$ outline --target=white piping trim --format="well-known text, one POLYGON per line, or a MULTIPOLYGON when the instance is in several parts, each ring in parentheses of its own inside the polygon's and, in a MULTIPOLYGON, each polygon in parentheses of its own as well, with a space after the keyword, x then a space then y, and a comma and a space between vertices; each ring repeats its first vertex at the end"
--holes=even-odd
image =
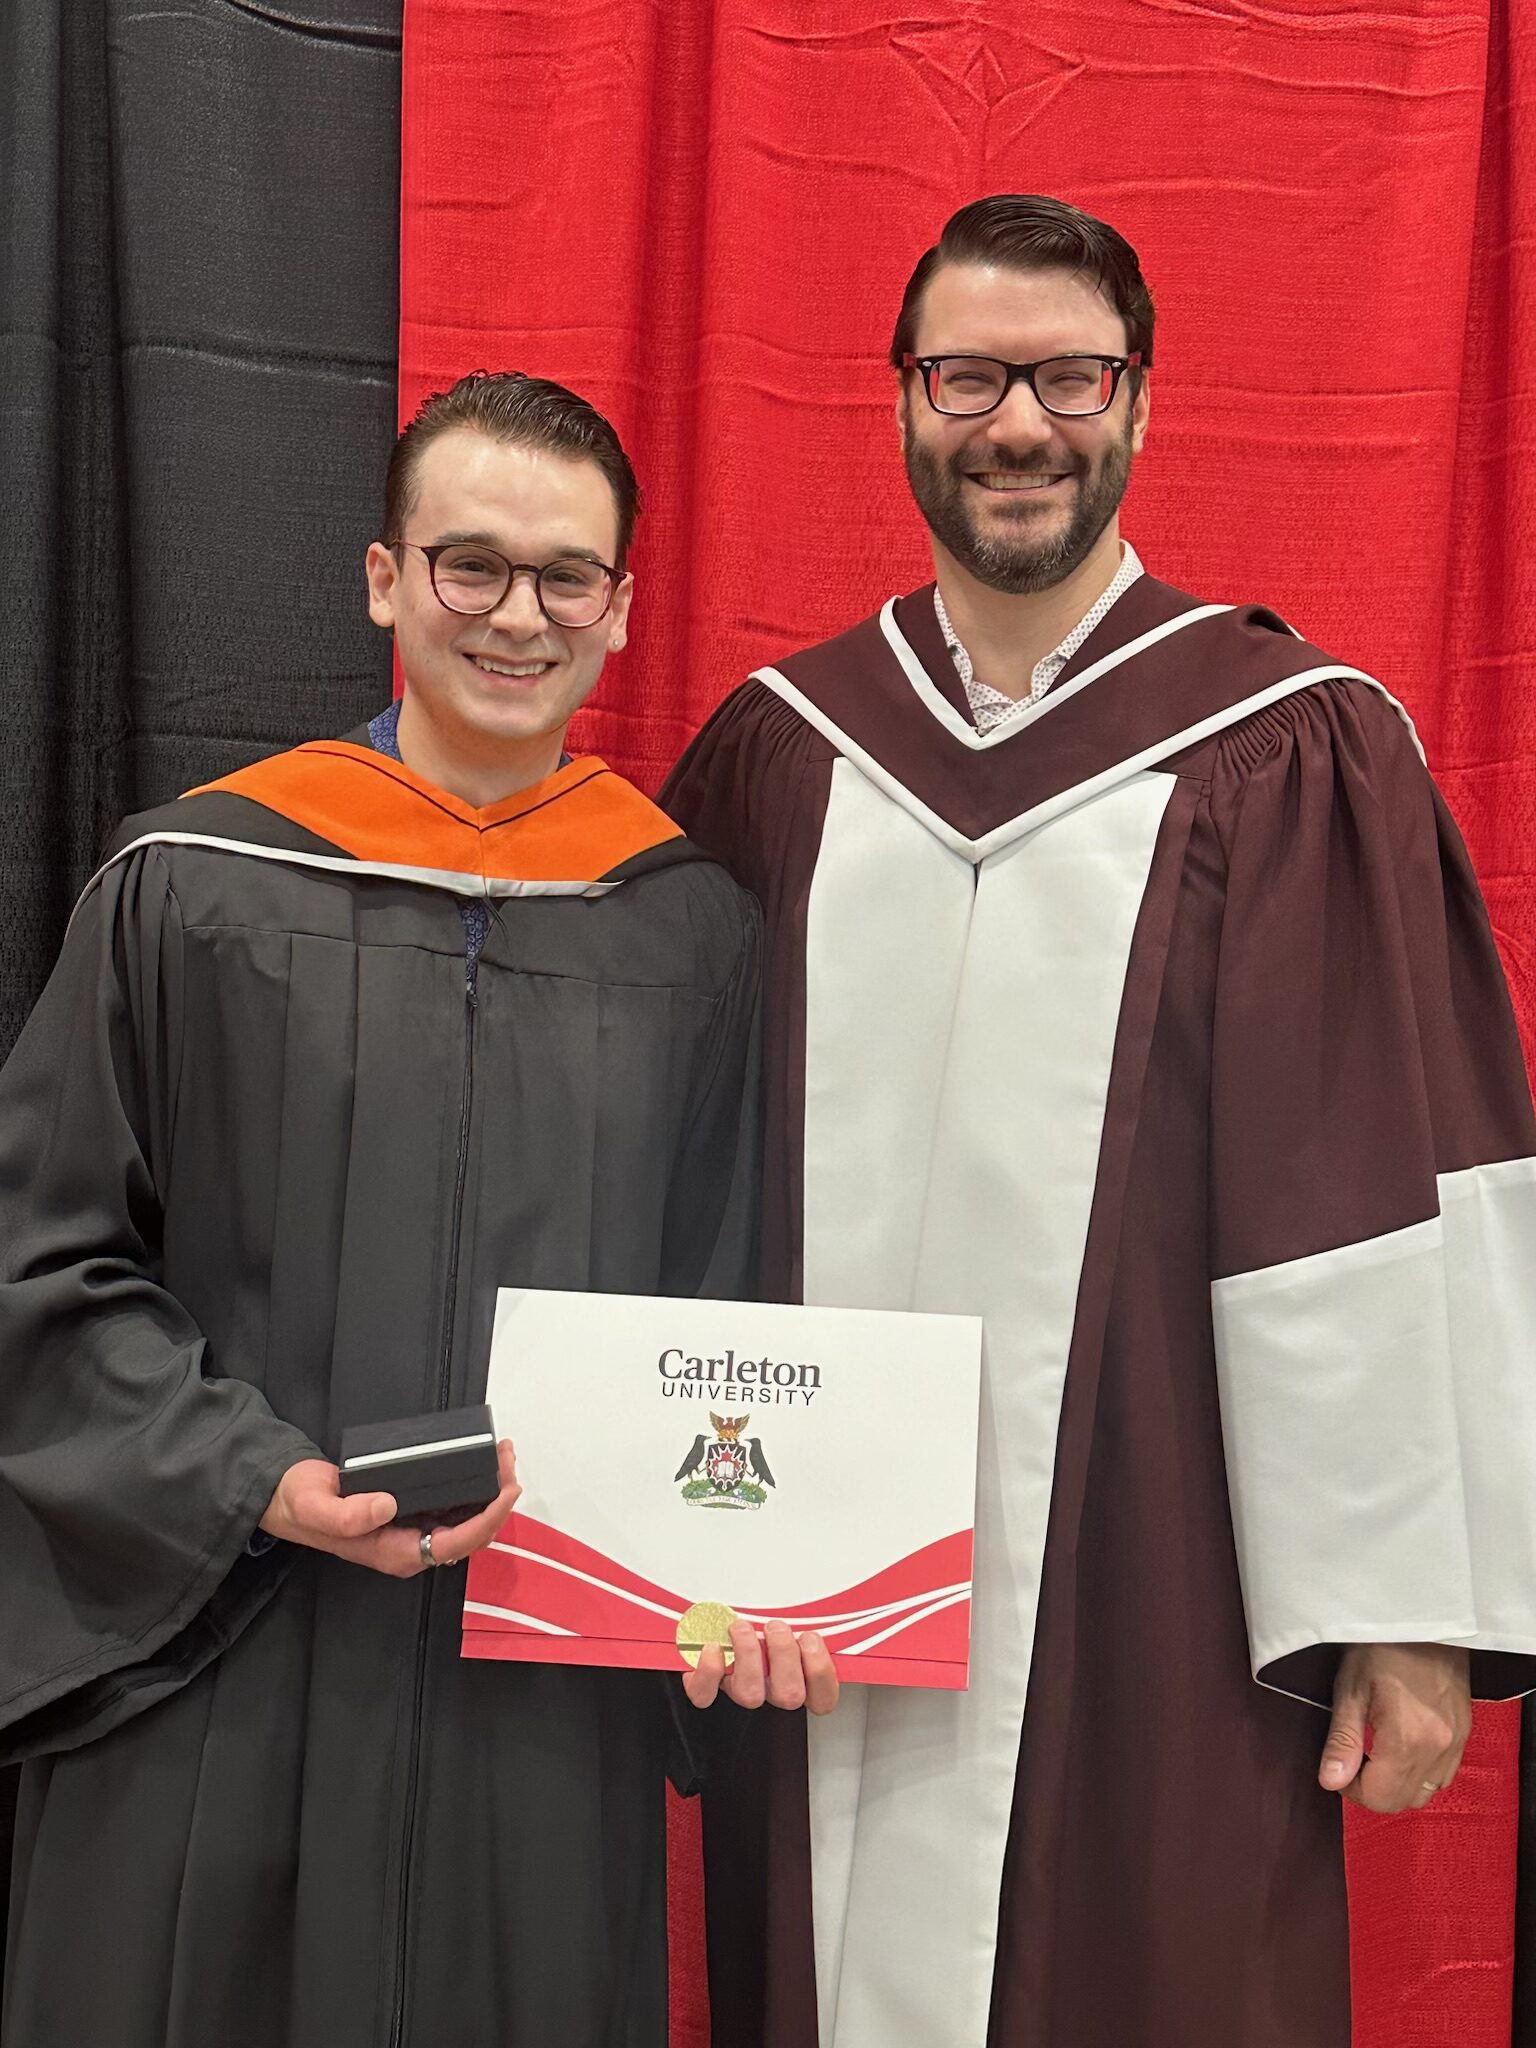
POLYGON ((852 739, 780 671, 770 666, 757 670, 752 678, 769 688, 834 745, 869 781, 914 817, 952 851, 975 864, 1019 838, 1166 759, 1286 697, 1324 680, 1356 680, 1374 689, 1400 714, 1422 759, 1424 751, 1406 709, 1375 678, 1350 666, 1329 664, 1285 678, 1250 697, 1152 745, 1004 823, 978 839, 970 840, 936 813, 852 739))
POLYGON ((883 634, 922 702, 960 742, 975 751, 982 751, 1002 743, 1114 668, 1177 632, 1204 619, 1230 611, 1235 607, 1221 604, 1199 605, 1152 629, 1095 662, 1069 682, 1057 686, 1036 703, 1013 714, 1003 725, 983 736, 937 688, 894 618, 895 597, 882 608, 879 621, 883 634))
POLYGON ((80 903, 114 865, 147 846, 159 844, 196 846, 347 875, 371 875, 439 888, 469 899, 542 896, 599 897, 621 885, 617 882, 523 881, 469 875, 397 863, 372 862, 271 847, 207 834, 161 830, 142 835, 119 850, 97 870, 81 891, 80 903))
POLYGON ((929 808, 902 783, 855 742, 777 669, 766 667, 754 672, 752 679, 768 687, 835 746, 839 752, 875 786, 913 816, 954 853, 969 860, 976 860, 976 845, 929 808))

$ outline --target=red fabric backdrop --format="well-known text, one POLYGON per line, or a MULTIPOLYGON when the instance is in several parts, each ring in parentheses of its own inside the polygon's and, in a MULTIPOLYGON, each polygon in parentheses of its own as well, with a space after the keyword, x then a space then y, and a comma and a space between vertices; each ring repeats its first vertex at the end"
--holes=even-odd
MULTIPOLYGON (((1411 708, 1482 873, 1530 1046, 1536 1047, 1536 490, 1531 323, 1536 311, 1536 25, 1507 15, 1508 0, 1402 0, 1382 9, 1301 0, 1058 0, 1047 10, 995 0, 935 0, 927 16, 867 0, 407 0, 401 412, 466 368, 516 366, 571 382, 615 417, 645 484, 633 648, 611 668, 578 737, 650 789, 718 698, 754 665, 841 627, 926 575, 925 543, 901 476, 884 352, 905 275, 953 207, 987 190, 1048 190, 1110 218, 1136 243, 1161 307, 1152 438, 1127 503, 1126 528, 1155 572, 1213 599, 1265 599, 1312 639, 1385 678, 1411 708)), ((1514 1712, 1484 1711, 1462 1783, 1431 1815, 1350 1827, 1358 2048, 1500 2048, 1508 2041, 1515 1815, 1514 1712)), ((678 1822, 676 2048, 704 2041, 689 1829, 678 1822)))

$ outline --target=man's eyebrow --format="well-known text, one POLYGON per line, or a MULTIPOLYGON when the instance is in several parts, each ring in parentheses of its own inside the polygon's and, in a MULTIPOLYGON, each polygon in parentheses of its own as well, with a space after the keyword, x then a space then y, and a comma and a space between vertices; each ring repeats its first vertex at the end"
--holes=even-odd
MULTIPOLYGON (((464 544, 472 544, 487 547, 505 556, 507 551, 497 538, 483 531, 451 530, 439 534, 433 544, 441 546, 464 544)), ((599 566, 607 566, 595 550, 579 545, 557 547, 547 560, 569 559, 574 558, 589 561, 599 566)))

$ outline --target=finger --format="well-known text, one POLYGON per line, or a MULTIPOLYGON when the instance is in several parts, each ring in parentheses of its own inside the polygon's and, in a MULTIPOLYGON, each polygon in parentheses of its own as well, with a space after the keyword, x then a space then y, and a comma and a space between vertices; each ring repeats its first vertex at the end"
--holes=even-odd
POLYGON ((706 1708, 712 1705, 719 1692, 725 1673, 724 1652, 718 1644, 707 1644, 702 1649, 697 1667, 686 1671, 683 1676, 684 1691, 691 1703, 698 1708, 706 1708))
POLYGON ((735 1658, 734 1664, 725 1682, 725 1690, 736 1704, 750 1710, 760 1708, 764 1702, 766 1686, 762 1645, 751 1623, 737 1621, 730 1629, 731 1644, 735 1658))
POLYGON ((1436 1771, 1430 1775, 1438 1777, 1443 1790, 1453 1783, 1459 1772, 1470 1735, 1470 1729, 1465 1733, 1461 1734, 1445 1753, 1436 1771))
POLYGON ((1349 1789, 1363 1809, 1375 1814, 1393 1815, 1425 1805, 1438 1794, 1440 1787, 1432 1781, 1407 1777, 1400 1771, 1375 1771, 1373 1758, 1363 1771, 1356 1785, 1349 1789))
POLYGON ((339 1541, 332 1547, 332 1554, 343 1560, 392 1577, 404 1579, 413 1577, 428 1568, 420 1555, 419 1532, 413 1528, 390 1526, 356 1539, 339 1541))
POLYGON ((1320 1759, 1319 1782, 1326 1791, 1343 1792, 1356 1783, 1365 1760, 1366 1703, 1362 1695, 1346 1692, 1336 1699, 1328 1733, 1320 1759))
POLYGON ((486 1509, 461 1523, 435 1526, 432 1532, 433 1559, 440 1565, 457 1563, 491 1544, 503 1529, 518 1496, 516 1488, 500 1496, 486 1509))
POLYGON ((479 1513, 459 1523, 434 1528, 432 1537, 433 1557, 441 1564, 456 1563, 490 1544, 500 1532, 514 1508, 522 1490, 516 1477, 515 1462, 511 1444, 499 1445, 499 1470, 503 1485, 495 1500, 479 1513))
POLYGON ((785 1622, 776 1620, 768 1623, 765 1629, 767 1660, 766 1698, 769 1704, 785 1710, 796 1710, 804 1704, 806 1695, 805 1679, 799 1646, 793 1633, 785 1622))
POLYGON ((489 1516, 499 1515, 504 1520, 523 1491, 518 1477, 515 1450, 510 1440, 502 1440, 497 1446, 499 1492, 496 1500, 489 1505, 485 1512, 489 1516))
POLYGON ((306 1496, 295 1511, 299 1529, 308 1533, 311 1540, 320 1539, 326 1548, 333 1542, 362 1538, 392 1522, 397 1512, 396 1497, 384 1492, 348 1496, 328 1495, 317 1492, 306 1496))
POLYGON ((1463 1741, 1461 1717, 1445 1702, 1412 1698, 1395 1687, 1386 1693, 1376 1715, 1377 1726, 1370 1764, 1362 1774, 1362 1802, 1370 1810, 1387 1814, 1426 1804, 1453 1774, 1463 1741))
POLYGON ((840 1682, 832 1655, 821 1637, 813 1633, 803 1635, 798 1639, 805 1684, 805 1703, 811 1713, 817 1715, 829 1714, 836 1707, 840 1694, 840 1682))
POLYGON ((517 1475, 515 1452, 509 1440, 498 1443, 498 1494, 480 1513, 455 1526, 465 1531, 474 1530, 478 1536, 487 1526, 493 1533, 501 1527, 511 1513, 522 1493, 522 1488, 517 1475))
POLYGON ((1453 1784, 1461 1766, 1467 1739, 1466 1735, 1458 1735, 1425 1772, 1410 1803, 1416 1809, 1429 1805, 1453 1784))
POLYGON ((1438 1773, 1444 1786, 1449 1786, 1459 1771, 1472 1732, 1473 1712, 1469 1689, 1467 1695, 1458 1702, 1453 1718, 1451 1739, 1448 1743, 1438 1773))
POLYGON ((1405 1739, 1401 1730, 1394 1727, 1389 1716, 1383 1715, 1383 1725, 1377 1727, 1371 1751, 1358 1780, 1359 1803, 1367 1810, 1387 1815, 1407 1810, 1421 1798, 1433 1796, 1427 1787, 1439 1788, 1435 1767, 1442 1750, 1438 1743, 1430 1747, 1405 1739))

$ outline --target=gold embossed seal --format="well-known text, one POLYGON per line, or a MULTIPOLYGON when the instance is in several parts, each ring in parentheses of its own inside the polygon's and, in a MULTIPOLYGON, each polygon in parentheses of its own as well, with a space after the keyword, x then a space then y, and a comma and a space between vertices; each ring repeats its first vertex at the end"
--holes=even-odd
POLYGON ((678 1621, 676 1635, 677 1645, 684 1660, 690 1667, 697 1668, 703 1647, 713 1642, 723 1647, 726 1668, 730 1669, 734 1662, 734 1653, 730 1641, 730 1629, 738 1618, 734 1610, 723 1602, 701 1601, 689 1606, 678 1621))

